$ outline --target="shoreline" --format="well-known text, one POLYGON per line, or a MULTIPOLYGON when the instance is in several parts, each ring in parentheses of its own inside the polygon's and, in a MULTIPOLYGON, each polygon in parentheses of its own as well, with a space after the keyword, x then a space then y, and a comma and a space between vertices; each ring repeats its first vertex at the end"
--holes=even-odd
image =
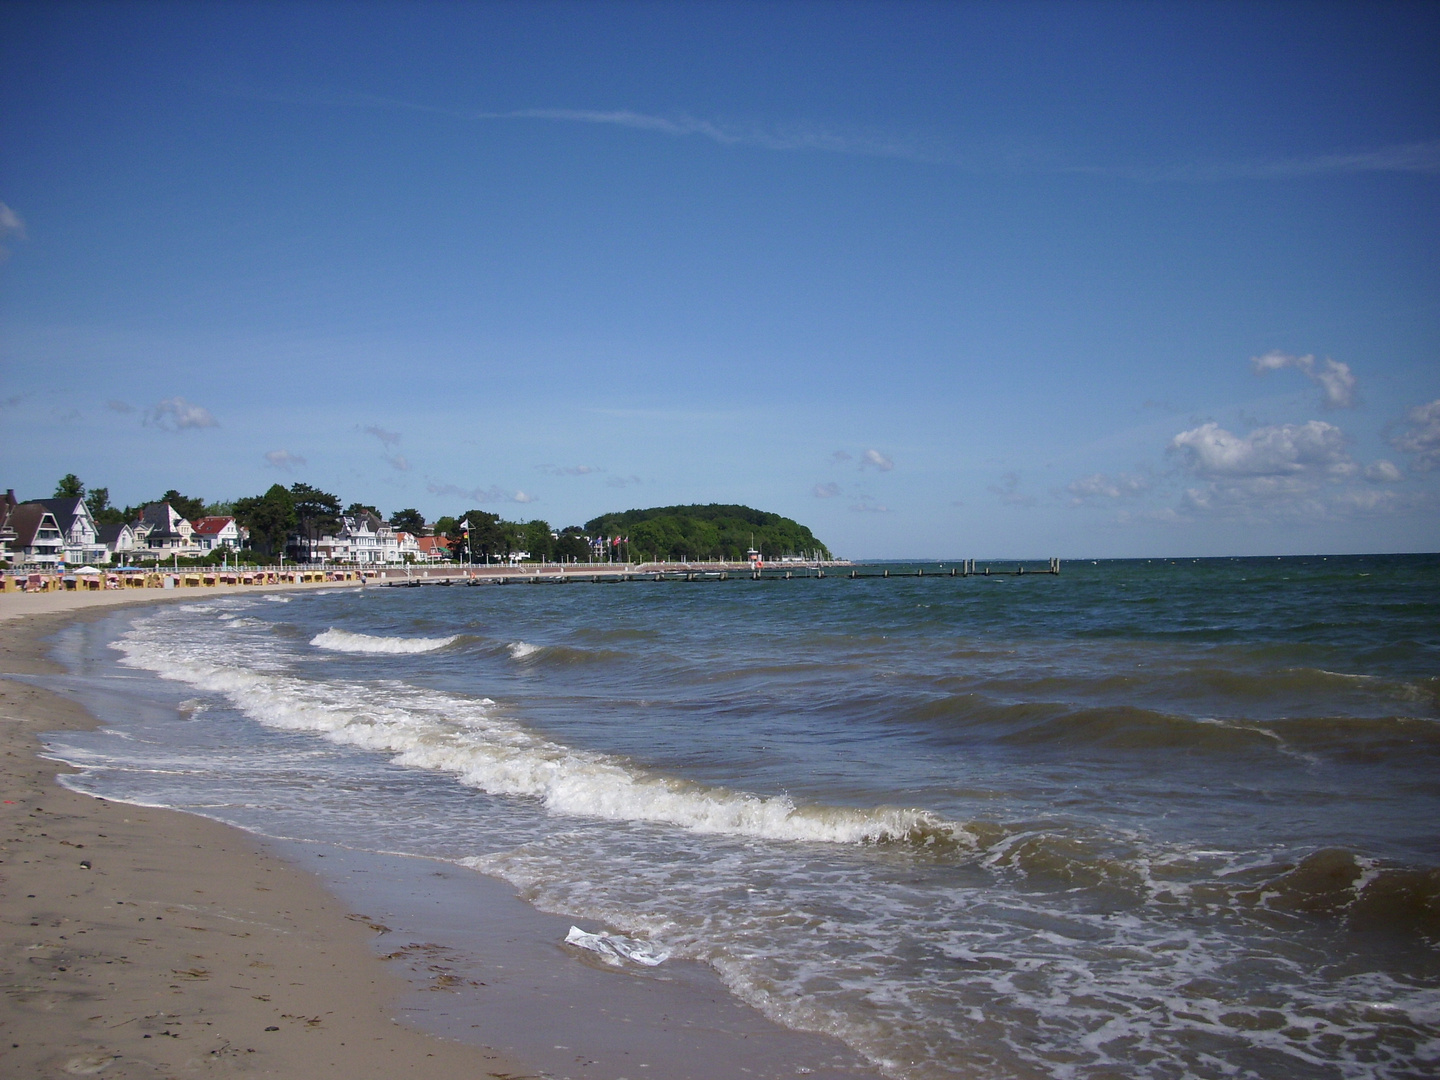
POLYGON ((618 971, 560 948, 571 918, 534 908, 508 883, 444 863, 416 875, 413 858, 257 834, 196 813, 105 800, 58 784, 57 775, 80 771, 42 755, 39 733, 99 727, 106 700, 62 684, 49 689, 8 677, 77 675, 48 646, 68 628, 112 616, 117 608, 267 591, 348 588, 342 582, 133 593, 117 591, 0 594, 0 733, 6 838, 0 845, 0 960, 8 1003, 0 1018, 0 1073, 52 1077, 99 1072, 123 1080, 232 1071, 287 1077, 310 1074, 347 1080, 582 1077, 598 1080, 725 1080, 739 1073, 765 1080, 805 1074, 817 1080, 880 1080, 877 1069, 837 1038, 783 1027, 734 996, 710 967, 679 958, 654 971, 618 971))
POLYGON ((370 948, 375 932, 327 891, 320 880, 267 850, 257 838, 217 821, 178 811, 117 803, 68 790, 55 777, 75 770, 40 756, 39 732, 94 727, 100 722, 64 694, 5 677, 64 673, 45 653, 45 641, 64 626, 115 606, 196 599, 194 592, 140 597, 103 592, 0 596, 6 634, 0 644, 0 818, 7 831, 0 849, 0 963, 6 998, 0 1017, 0 1073, 38 1077, 99 1074, 123 1080, 236 1072, 282 1077, 308 1076, 386 1080, 401 1075, 444 1080, 465 1077, 515 1078, 537 1074, 501 1052, 432 1035, 397 1020, 408 983, 370 948))

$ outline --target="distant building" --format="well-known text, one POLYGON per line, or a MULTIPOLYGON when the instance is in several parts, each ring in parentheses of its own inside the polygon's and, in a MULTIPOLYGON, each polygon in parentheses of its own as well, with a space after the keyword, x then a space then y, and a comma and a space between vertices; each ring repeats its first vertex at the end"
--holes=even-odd
POLYGON ((196 544, 203 552, 210 552, 222 547, 234 551, 239 548, 243 538, 241 529, 233 517, 225 516, 207 516, 193 522, 193 537, 196 544))
POLYGON ((65 545, 64 536, 53 514, 42 502, 30 502, 17 505, 8 513, 7 524, 14 537, 10 540, 11 562, 14 567, 30 567, 42 569, 55 569, 63 565, 65 545))
POLYGON ((77 497, 65 497, 37 501, 51 512, 63 537, 64 549, 63 558, 68 564, 79 565, 103 561, 109 556, 98 538, 98 528, 83 498, 77 497))
POLYGON ((407 532, 399 531, 372 512, 365 511, 360 514, 342 517, 340 526, 334 533, 311 540, 299 535, 292 536, 287 544, 287 553, 297 561, 375 565, 395 564, 420 560, 420 550, 416 538, 407 532))
POLYGON ((451 554, 445 538, 432 535, 426 535, 415 538, 418 551, 418 561, 425 562, 436 562, 448 560, 451 554))
POLYGON ((200 548, 193 541, 194 527, 167 502, 147 504, 134 526, 138 546, 142 545, 151 554, 158 557, 174 554, 189 556, 201 554, 200 548))
POLYGON ((98 541, 105 549, 109 558, 113 559, 117 555, 123 559, 136 549, 137 545, 134 528, 128 523, 98 525, 98 541))
POLYGON ((13 489, 8 489, 5 494, 0 500, 0 563, 10 564, 13 552, 13 543, 16 535, 9 516, 18 505, 13 489))

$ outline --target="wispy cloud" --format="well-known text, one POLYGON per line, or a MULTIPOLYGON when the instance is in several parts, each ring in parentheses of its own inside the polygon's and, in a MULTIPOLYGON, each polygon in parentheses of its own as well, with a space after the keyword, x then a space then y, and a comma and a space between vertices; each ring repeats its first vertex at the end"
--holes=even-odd
POLYGON ((1426 472, 1440 465, 1440 398, 1430 403, 1412 408, 1407 415, 1407 428, 1391 439, 1392 445, 1403 452, 1412 455, 1411 467, 1417 472, 1426 472))
POLYGON ((866 449, 860 460, 860 469, 873 468, 882 472, 892 471, 895 467, 894 461, 876 449, 866 449))
POLYGON ((377 425, 372 424, 360 428, 361 432, 376 438, 388 450, 398 446, 402 439, 401 433, 388 431, 377 425))
POLYGON ((1273 370, 1292 368, 1298 370, 1322 388, 1322 407, 1331 409, 1355 407, 1357 401, 1357 380, 1347 365, 1327 357, 1322 364, 1317 364, 1314 355, 1297 356, 1278 350, 1273 350, 1260 356, 1252 357, 1252 367, 1257 375, 1273 370))
MULTIPOLYGON (((17 213, 4 203, 0 201, 0 241, 9 237, 24 241, 26 234, 24 223, 17 213)), ((9 249, 0 244, 0 263, 9 257, 9 249)))
POLYGON ((443 497, 453 497, 462 498, 476 504, 503 502, 528 503, 538 501, 536 498, 522 491, 511 492, 496 486, 485 488, 472 488, 468 489, 452 484, 432 484, 427 485, 427 490, 430 494, 443 497))
POLYGON ((283 449, 267 452, 264 456, 267 466, 285 471, 292 471, 295 467, 307 464, 306 458, 283 449))
POLYGON ((556 476, 584 476, 606 472, 603 468, 587 465, 559 466, 552 464, 535 465, 535 470, 556 476))
POLYGON ((126 402, 116 399, 108 400, 106 407, 112 411, 122 414, 129 414, 136 411, 135 407, 126 402))
POLYGON ((858 513, 891 513, 890 507, 880 503, 868 494, 860 494, 858 502, 850 505, 849 510, 858 513))
POLYGON ((1320 154, 1301 157, 1278 157, 1230 161, 1195 162, 1148 166, 1104 165, 1051 165, 1048 171, 1107 176, 1143 182, 1209 183, 1233 180, 1283 180, 1331 174, 1393 173, 1440 174, 1440 140, 1395 145, 1353 152, 1320 154))
POLYGON ((218 422, 208 409, 177 396, 163 400, 146 412, 145 424, 173 431, 218 427, 218 422))
POLYGON ((1036 498, 1018 491, 1021 478, 1019 473, 1015 471, 1009 471, 1001 475, 1001 484, 987 485, 987 490, 994 494, 1003 502, 1008 504, 1028 507, 1036 504, 1036 498))
POLYGON ((605 482, 607 487, 616 488, 622 488, 643 483, 642 479, 637 475, 632 474, 627 476, 608 476, 605 482))
POLYGON ((398 454, 392 455, 385 455, 385 460, 396 470, 402 472, 406 472, 410 470, 411 466, 406 457, 398 454))
POLYGON ((813 497, 824 499, 837 497, 841 495, 842 491, 839 485, 833 482, 827 483, 816 483, 812 490, 813 497))
POLYGON ((1139 497, 1150 490, 1150 481, 1142 476, 1123 474, 1113 477, 1100 473, 1096 473, 1075 480, 1068 484, 1064 490, 1070 495, 1070 505, 1100 504, 1122 499, 1139 497))
POLYGON ((976 173, 1009 174, 1068 174, 1106 176, 1140 182, 1205 183, 1239 179, 1278 180, 1330 174, 1387 173, 1440 174, 1440 141, 1425 141, 1319 154, 1160 164, 1069 163, 1059 154, 1014 153, 971 149, 962 152, 939 136, 881 128, 828 124, 802 119, 770 121, 697 117, 681 110, 661 115, 628 108, 572 108, 538 107, 507 110, 475 110, 436 105, 380 95, 310 90, 282 91, 239 86, 230 92, 252 100, 321 107, 366 108, 413 112, 471 122, 529 122, 604 126, 675 138, 700 138, 724 147, 750 147, 783 152, 807 151, 942 164, 976 173))

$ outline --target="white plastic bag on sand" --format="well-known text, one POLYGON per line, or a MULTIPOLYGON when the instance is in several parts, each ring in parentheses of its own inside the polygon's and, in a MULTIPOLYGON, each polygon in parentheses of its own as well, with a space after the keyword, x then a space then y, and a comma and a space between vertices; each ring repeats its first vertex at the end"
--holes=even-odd
POLYGON ((588 933, 572 925, 565 939, 565 943, 595 952, 612 964, 625 960, 646 966, 656 966, 670 957, 669 951, 660 951, 650 944, 603 932, 596 934, 588 933))

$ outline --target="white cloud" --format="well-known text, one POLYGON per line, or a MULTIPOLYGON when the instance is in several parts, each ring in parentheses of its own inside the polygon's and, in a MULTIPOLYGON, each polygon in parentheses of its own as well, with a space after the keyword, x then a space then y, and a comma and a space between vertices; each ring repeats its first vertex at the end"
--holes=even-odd
POLYGON ((606 479, 606 486, 613 488, 622 488, 643 483, 642 479, 637 475, 632 474, 624 477, 618 476, 611 476, 606 479))
POLYGON ((1403 452, 1413 455, 1411 466, 1416 471, 1427 471, 1440 465, 1440 398, 1430 403, 1412 408, 1407 415, 1408 429, 1391 439, 1392 445, 1403 452))
POLYGON ((395 469, 402 472, 409 471, 411 466, 407 458, 402 455, 396 454, 394 455, 386 455, 385 460, 395 469))
POLYGON ((1348 365, 1327 357, 1321 365, 1317 365, 1314 355, 1296 356, 1275 349, 1260 356, 1252 357, 1251 363, 1256 374, 1287 368, 1295 368, 1322 387, 1322 406, 1329 409, 1354 407, 1357 403, 1356 380, 1348 365))
POLYGON ((862 456, 860 464, 860 470, 872 467, 882 472, 892 471, 895 467, 894 461, 875 449, 867 449, 862 456))
POLYGON ((1345 450, 1347 439, 1340 428, 1322 421, 1313 420, 1299 425, 1279 425, 1259 428, 1244 436, 1236 436, 1213 421, 1177 435, 1172 439, 1171 450, 1182 455, 1186 468, 1196 475, 1207 477, 1240 477, 1289 476, 1319 472, 1343 476, 1355 470, 1345 450))
POLYGON ((1179 434, 1172 440, 1170 451, 1181 456, 1183 469, 1203 483, 1184 490, 1180 504, 1183 513, 1232 517, 1255 522, 1336 520, 1354 516, 1396 513, 1426 506, 1430 496, 1378 487, 1402 479, 1400 471, 1390 461, 1378 460, 1363 469, 1347 453, 1348 439, 1339 427, 1314 419, 1303 424, 1262 427, 1238 436, 1212 422, 1179 434))
POLYGON ((126 414, 135 412, 135 407, 121 400, 112 399, 107 402, 107 408, 117 413, 126 414))
POLYGON ((846 451, 842 450, 837 450, 831 455, 831 460, 836 463, 849 462, 854 460, 852 455, 846 451))
POLYGON ((1400 469, 1390 461, 1381 459, 1374 462, 1365 469, 1365 479, 1379 483, 1396 482, 1402 480, 1402 474, 1400 469))
POLYGON ((816 483, 811 491, 814 497, 823 499, 836 497, 842 494, 840 486, 837 483, 831 482, 826 484, 816 483))
POLYGON ((1071 505, 1075 505, 1140 496, 1150 490, 1152 483, 1145 477, 1123 474, 1112 478, 1102 473, 1097 473, 1071 481, 1064 489, 1071 495, 1071 505))
POLYGON ((304 457, 284 449, 267 452, 264 456, 268 466, 287 471, 291 471, 296 466, 304 466, 307 462, 304 457))
POLYGON ((604 473, 605 469, 598 467, 587 465, 559 466, 551 464, 536 465, 535 470, 558 476, 583 476, 604 473))
POLYGON ((179 396, 165 399, 147 411, 145 423, 172 431, 215 427, 219 427, 218 422, 207 408, 188 402, 179 396))

